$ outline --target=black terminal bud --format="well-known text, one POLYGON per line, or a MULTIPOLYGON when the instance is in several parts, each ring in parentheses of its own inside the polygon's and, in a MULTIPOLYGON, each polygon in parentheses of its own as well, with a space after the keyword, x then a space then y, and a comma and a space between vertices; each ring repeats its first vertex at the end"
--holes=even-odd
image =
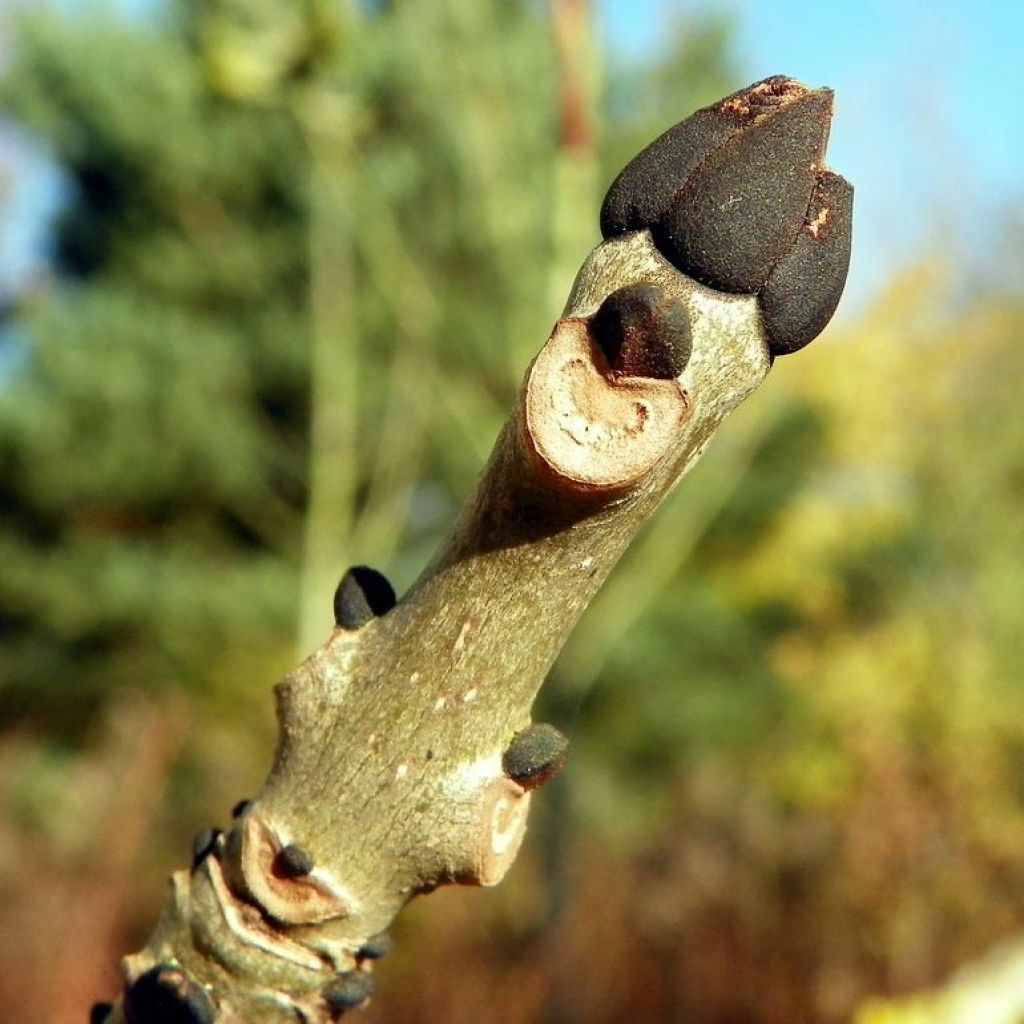
POLYGON ((246 799, 242 799, 234 805, 231 811, 231 815, 234 820, 242 816, 248 809, 250 805, 250 800, 246 799))
POLYGON ((593 339, 602 350, 611 368, 624 375, 666 379, 678 377, 685 368, 692 350, 692 340, 687 310, 680 300, 669 295, 656 284, 641 282, 618 289, 606 298, 593 317, 590 328, 593 339))
POLYGON ((811 90, 792 79, 774 75, 691 115, 654 141, 627 165, 609 188, 600 215, 604 238, 647 228, 660 252, 679 270, 706 285, 729 293, 760 294, 773 282, 768 331, 773 354, 791 352, 807 343, 824 327, 833 312, 845 282, 852 189, 842 178, 823 168, 824 155, 832 114, 833 93, 827 89, 811 90), (808 233, 825 207, 831 211, 834 229, 820 240, 808 233))
POLYGON ((371 976, 359 969, 338 974, 323 991, 323 997, 332 1014, 336 1016, 362 1005, 371 997, 375 990, 375 985, 371 976))
POLYGON ((782 355, 796 351, 812 341, 824 328, 832 317, 844 289, 850 260, 852 235, 853 188, 844 178, 824 169, 819 175, 804 225, 792 249, 776 265, 759 297, 762 313, 773 354, 782 355))
POLYGON ((89 1015, 89 1024, 103 1024, 113 1009, 113 1005, 109 1003, 96 1003, 91 1007, 89 1015))
POLYGON ((727 144, 737 131, 737 119, 719 110, 724 105, 758 87, 752 86, 747 90, 733 95, 712 106, 698 110, 662 134, 630 161, 614 180, 605 197, 600 214, 600 227, 604 238, 651 227, 660 220, 676 201, 681 189, 700 167, 709 153, 727 144))
POLYGON ((164 963, 155 967, 141 975, 127 990, 124 997, 124 1013, 128 1024, 215 1024, 215 1011, 212 1001, 203 988, 194 982, 181 967, 164 963))
POLYGON ((380 932, 366 940, 359 948, 356 954, 357 958, 373 960, 379 959, 391 952, 393 945, 392 938, 388 932, 380 932))
POLYGON ((334 596, 334 612, 336 624, 347 629, 357 629, 373 618, 385 614, 396 605, 396 595, 390 584, 382 574, 366 566, 356 566, 347 571, 340 582, 334 596))
POLYGON ((219 829, 211 828, 200 831, 193 839, 192 852, 192 868, 195 869, 215 848, 221 833, 219 829))
POLYGON ((275 859, 275 868, 283 876, 289 878, 297 878, 309 875, 313 870, 315 865, 312 856, 301 846, 294 844, 289 844, 282 848, 275 859))
MULTIPOLYGON (((691 176, 651 230, 659 249, 677 266, 686 267, 691 277, 727 292, 753 293, 763 287, 773 266, 789 251, 803 224, 815 183, 815 169, 822 162, 832 110, 832 93, 827 90, 797 94, 792 90, 780 93, 776 104, 756 104, 739 97, 722 113, 736 122, 736 132, 729 142, 708 154, 696 174, 691 176)), ((786 89, 792 84, 783 79, 780 87, 786 89)))
POLYGON ((507 776, 527 790, 533 790, 554 776, 563 766, 567 758, 568 738, 552 725, 544 723, 535 723, 515 735, 502 758, 502 768, 507 776))

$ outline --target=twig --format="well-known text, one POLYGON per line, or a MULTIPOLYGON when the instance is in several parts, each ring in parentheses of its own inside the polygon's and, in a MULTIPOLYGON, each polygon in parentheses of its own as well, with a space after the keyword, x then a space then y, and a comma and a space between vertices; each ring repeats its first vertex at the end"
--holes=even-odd
POLYGON ((565 740, 550 726, 529 724, 536 693, 570 630, 638 530, 701 454, 724 417, 762 382, 776 356, 803 346, 824 326, 838 301, 849 257, 851 189, 822 165, 832 94, 775 77, 736 94, 678 124, 639 155, 613 184, 601 213, 605 241, 584 261, 562 317, 529 369, 475 494, 437 556, 399 604, 381 576, 363 568, 347 573, 334 603, 338 626, 324 645, 276 688, 280 741, 271 777, 224 835, 204 836, 191 869, 174 874, 168 907, 144 950, 124 960, 126 994, 107 1022, 323 1022, 365 1002, 372 991, 372 963, 386 948, 381 934, 408 899, 448 882, 495 885, 508 869, 522 840, 531 795, 565 760, 565 740))

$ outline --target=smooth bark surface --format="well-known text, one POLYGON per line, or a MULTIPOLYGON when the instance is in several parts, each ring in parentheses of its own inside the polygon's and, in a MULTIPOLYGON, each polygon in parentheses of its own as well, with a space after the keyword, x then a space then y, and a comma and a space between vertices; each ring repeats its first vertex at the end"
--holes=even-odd
MULTIPOLYGON (((335 1013, 323 994, 337 974, 370 967, 358 950, 387 926, 409 897, 450 881, 491 885, 500 880, 520 846, 531 794, 502 770, 502 755, 530 719, 530 708, 544 677, 575 622, 642 524, 702 452, 722 418, 760 383, 771 364, 755 297, 716 293, 682 275, 662 257, 645 231, 604 242, 584 263, 562 318, 524 378, 516 408, 499 438, 473 497, 437 556, 394 609, 354 630, 337 628, 313 655, 275 688, 281 736, 275 765, 263 789, 193 870, 175 873, 164 915, 145 949, 124 961, 126 983, 161 964, 176 964, 211 995, 218 1021, 326 1021, 335 1013), (653 282, 684 304, 691 324, 692 355, 680 378, 669 381, 615 375, 591 337, 589 318, 611 292, 636 281, 653 282), (290 875, 280 853, 286 846, 305 850, 314 865, 308 874, 290 875)), ((119 1006, 108 1020, 124 1020, 119 1006)))
POLYGON ((853 189, 821 165, 831 112, 831 94, 776 75, 684 120, 642 152, 613 183, 602 219, 606 237, 581 268, 562 317, 526 372, 516 403, 474 493, 440 551, 406 595, 393 608, 390 588, 368 569, 350 572, 334 603, 338 626, 319 649, 276 688, 280 738, 271 776, 225 834, 202 838, 191 870, 175 873, 165 912, 144 950, 124 960, 126 999, 106 1015, 107 1024, 326 1022, 365 1002, 372 990, 372 965, 384 946, 380 935, 408 899, 444 883, 497 884, 522 842, 532 792, 563 760, 562 736, 550 727, 530 727, 530 706, 568 634, 636 533, 702 453, 720 423, 765 377, 774 357, 805 345, 831 317, 848 265, 853 189), (690 262, 709 284, 688 276, 690 262))

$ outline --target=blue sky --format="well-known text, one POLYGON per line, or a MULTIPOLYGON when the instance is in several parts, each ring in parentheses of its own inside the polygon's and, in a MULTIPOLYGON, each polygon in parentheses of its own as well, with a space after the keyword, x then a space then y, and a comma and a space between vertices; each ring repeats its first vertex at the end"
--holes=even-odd
MULTIPOLYGON (((813 85, 831 85, 837 93, 837 112, 829 150, 829 163, 856 185, 855 248, 846 308, 853 310, 878 287, 888 269, 954 236, 975 247, 984 239, 1001 204, 1024 199, 1024 4, 997 0, 849 0, 845 3, 803 0, 596 0, 606 46, 640 59, 659 45, 667 26, 678 24, 678 14, 706 9, 728 10, 735 14, 742 85, 773 73, 785 73, 813 85)), ((14 171, 3 206, 4 222, 0 231, 0 283, 30 270, 39 246, 40 224, 56 200, 55 178, 11 130, 0 128, 0 157, 7 171, 14 171)), ((140 12, 156 0, 118 0, 119 5, 140 12)))

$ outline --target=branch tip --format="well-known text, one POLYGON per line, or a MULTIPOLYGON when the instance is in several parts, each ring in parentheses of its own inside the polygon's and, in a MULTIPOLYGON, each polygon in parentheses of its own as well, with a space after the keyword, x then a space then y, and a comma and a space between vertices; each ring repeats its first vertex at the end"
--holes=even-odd
POLYGON ((661 254, 681 272, 712 288, 729 293, 765 295, 765 316, 773 354, 786 354, 804 346, 824 328, 837 306, 845 281, 849 258, 849 230, 841 227, 820 241, 806 229, 818 223, 824 203, 837 221, 849 220, 853 191, 843 179, 824 170, 824 158, 833 112, 832 89, 811 89, 791 78, 773 75, 691 115, 657 138, 625 167, 609 188, 601 210, 601 229, 605 238, 648 229, 661 254))

